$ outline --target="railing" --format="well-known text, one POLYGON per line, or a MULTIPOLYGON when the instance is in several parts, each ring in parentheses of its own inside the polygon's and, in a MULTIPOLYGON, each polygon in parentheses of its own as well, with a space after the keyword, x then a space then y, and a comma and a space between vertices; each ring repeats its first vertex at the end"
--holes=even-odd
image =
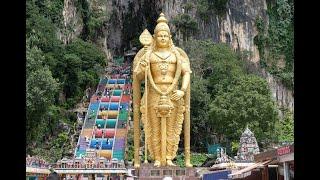
POLYGON ((26 167, 29 167, 43 169, 48 169, 50 166, 51 165, 43 160, 30 157, 29 159, 26 159, 26 167))
MULTIPOLYGON (((90 113, 89 109, 90 110, 91 101, 90 103, 91 99, 91 98, 90 96, 88 110, 84 119, 84 123, 83 123, 81 131, 78 138, 78 143, 77 141, 76 147, 74 152, 74 156, 76 156, 76 153, 78 148, 77 148, 80 142, 80 140, 81 134, 82 134, 86 124, 88 117, 90 113)), ((97 94, 99 87, 100 82, 104 79, 101 77, 98 83, 95 94, 97 94)))
POLYGON ((108 168, 111 169, 120 168, 124 168, 124 163, 118 161, 114 162, 116 161, 101 160, 98 156, 97 158, 88 158, 91 162, 93 161, 96 163, 87 163, 86 160, 87 160, 86 158, 82 159, 71 159, 64 162, 52 164, 51 167, 55 167, 56 170, 58 168, 63 169, 73 168, 76 169, 91 168, 100 169, 104 169, 108 168))
MULTIPOLYGON (((93 123, 96 124, 96 122, 99 112, 100 105, 101 103, 101 99, 104 95, 105 91, 105 86, 102 92, 101 97, 98 101, 98 107, 95 118, 94 119, 95 122, 93 123)), ((92 140, 94 138, 95 140, 95 129, 93 128, 93 136, 94 137, 90 139, 89 143, 89 147, 90 149, 90 145, 92 140)), ((99 88, 100 82, 103 82, 101 81, 105 78, 101 78, 98 85, 96 92, 97 95, 97 93, 99 88)), ((101 147, 101 145, 99 148, 100 151, 101 147)))
MULTIPOLYGON (((115 131, 113 141, 112 149, 111 154, 111 159, 113 158, 114 146, 115 148, 116 140, 117 129, 120 113, 119 109, 120 109, 121 100, 123 93, 122 91, 121 93, 118 104, 118 115, 116 120, 115 129, 114 127, 115 131)), ((118 77, 116 83, 115 85, 118 84, 118 77)), ((114 95, 114 90, 113 93, 114 95)), ((115 91, 115 88, 114 89, 115 91)))

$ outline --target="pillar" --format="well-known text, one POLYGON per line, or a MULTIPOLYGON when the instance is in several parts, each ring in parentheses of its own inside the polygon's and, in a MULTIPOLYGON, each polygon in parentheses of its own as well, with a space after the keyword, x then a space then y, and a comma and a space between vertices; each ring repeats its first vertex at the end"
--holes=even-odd
POLYGON ((104 178, 105 180, 109 180, 109 175, 108 174, 104 174, 104 178))
POLYGON ((60 179, 63 180, 65 178, 66 180, 65 176, 66 178, 66 174, 61 174, 60 179))
POLYGON ((284 180, 290 180, 289 170, 289 166, 288 162, 284 162, 283 164, 284 170, 284 180))
POLYGON ((95 180, 96 179, 96 175, 94 174, 89 174, 88 179, 91 180, 95 180))
POLYGON ((262 172, 262 180, 269 180, 268 167, 268 165, 267 165, 263 167, 262 172))

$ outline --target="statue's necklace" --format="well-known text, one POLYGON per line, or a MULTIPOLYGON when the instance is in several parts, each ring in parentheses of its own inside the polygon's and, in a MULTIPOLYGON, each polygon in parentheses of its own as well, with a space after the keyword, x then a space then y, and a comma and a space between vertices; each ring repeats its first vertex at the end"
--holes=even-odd
MULTIPOLYGON (((180 58, 177 58, 177 67, 176 71, 175 76, 172 83, 171 84, 167 89, 165 92, 162 92, 156 85, 153 79, 150 69, 148 69, 148 78, 152 87, 161 95, 163 96, 167 96, 171 91, 172 93, 174 86, 175 88, 177 84, 181 74, 181 62, 180 58)), ((173 53, 176 56, 174 57, 178 57, 178 52, 174 48, 173 53)), ((147 58, 150 59, 151 54, 150 50, 147 55, 147 58)))
POLYGON ((164 58, 159 55, 158 54, 154 52, 154 54, 160 59, 157 59, 158 64, 158 68, 159 67, 161 71, 161 75, 164 76, 161 78, 165 79, 165 75, 166 75, 168 71, 169 63, 167 60, 171 55, 171 53, 164 58))

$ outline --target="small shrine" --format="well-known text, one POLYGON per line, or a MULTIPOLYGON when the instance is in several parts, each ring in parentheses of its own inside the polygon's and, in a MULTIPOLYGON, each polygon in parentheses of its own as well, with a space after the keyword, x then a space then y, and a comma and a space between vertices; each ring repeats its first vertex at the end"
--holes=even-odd
POLYGON ((231 160, 226 153, 226 148, 225 148, 219 147, 221 148, 217 148, 217 158, 215 162, 215 164, 224 163, 228 163, 232 162, 231 160))
POLYGON ((242 134, 240 138, 240 143, 236 158, 237 160, 242 161, 254 161, 254 155, 259 153, 259 149, 257 141, 252 131, 247 126, 245 130, 242 134))

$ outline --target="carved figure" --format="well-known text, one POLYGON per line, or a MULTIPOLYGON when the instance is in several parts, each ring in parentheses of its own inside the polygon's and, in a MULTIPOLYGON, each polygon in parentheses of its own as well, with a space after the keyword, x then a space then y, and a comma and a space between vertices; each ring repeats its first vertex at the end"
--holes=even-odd
POLYGON ((182 49, 175 47, 172 41, 169 27, 163 13, 161 13, 154 31, 153 37, 146 28, 140 36, 140 42, 145 46, 136 55, 133 62, 133 98, 134 120, 134 144, 135 148, 134 159, 134 167, 140 167, 139 151, 140 143, 140 118, 143 124, 145 136, 145 154, 149 154, 154 161, 154 166, 175 166, 172 161, 176 155, 183 124, 184 126, 184 139, 185 161, 186 167, 192 167, 190 160, 190 76, 191 72, 189 59, 187 55, 182 49), (143 95, 141 98, 141 85, 143 81, 145 85, 143 95), (179 81, 181 79, 181 87, 179 88, 179 81))

